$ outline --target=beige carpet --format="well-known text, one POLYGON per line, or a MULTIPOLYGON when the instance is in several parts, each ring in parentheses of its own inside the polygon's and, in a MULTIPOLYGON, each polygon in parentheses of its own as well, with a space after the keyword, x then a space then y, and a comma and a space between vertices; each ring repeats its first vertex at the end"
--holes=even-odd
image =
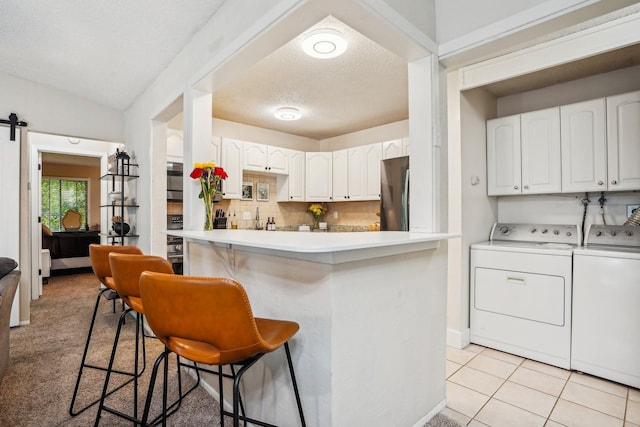
MULTIPOLYGON (((48 284, 44 285, 44 295, 37 301, 32 302, 31 325, 11 329, 10 365, 0 384, 0 427, 42 426, 93 426, 97 410, 97 404, 76 417, 70 416, 68 411, 94 302, 98 291, 98 281, 91 272, 64 276, 51 277, 48 284)), ((220 425, 217 401, 199 387, 185 399, 179 411, 169 418, 168 425, 177 426, 220 425)), ((112 313, 112 304, 103 299, 99 307, 90 354, 90 362, 103 366, 107 365, 115 330, 120 313, 118 305, 116 313, 112 313)), ((104 378, 104 372, 88 369, 83 379, 76 407, 89 402, 99 396, 104 378)), ((128 320, 123 329, 116 366, 122 369, 130 370, 134 340, 134 322, 128 320)), ((139 393, 140 408, 143 406, 153 362, 163 348, 155 339, 147 339, 147 370, 142 377, 139 393)), ((126 386, 108 398, 107 405, 128 413, 132 412, 133 386, 126 386)), ((428 423, 427 427, 456 427, 460 425, 439 414, 428 423)), ((106 426, 133 425, 129 422, 104 412, 100 424, 106 426)), ((156 392, 151 414, 159 413, 161 391, 156 392)), ((177 384, 175 366, 170 366, 170 381, 177 384)), ((185 374, 183 380, 187 386, 194 384, 193 378, 185 374)), ((122 383, 124 376, 112 376, 112 384, 122 383)), ((231 425, 231 421, 227 419, 225 425, 231 425)), ((175 355, 170 359, 175 363, 175 355)), ((293 420, 291 425, 299 425, 293 420)))

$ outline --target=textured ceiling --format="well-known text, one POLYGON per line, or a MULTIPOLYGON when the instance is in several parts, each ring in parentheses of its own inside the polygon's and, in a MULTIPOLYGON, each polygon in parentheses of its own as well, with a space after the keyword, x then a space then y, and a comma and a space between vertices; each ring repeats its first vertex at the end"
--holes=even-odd
POLYGON ((378 45, 330 15, 256 64, 246 72, 215 92, 213 96, 213 116, 218 118, 316 139, 323 139, 401 120, 408 119, 407 62, 378 45), (318 59, 307 56, 301 49, 301 43, 305 35, 317 28, 331 28, 340 31, 348 41, 348 49, 342 56, 330 59, 318 59), (297 107, 302 113, 302 120, 284 122, 273 118, 274 111, 281 106, 297 107))
POLYGON ((149 85, 218 9, 224 0, 190 0, 186 2, 171 0, 60 0, 2 0, 0 10, 0 71, 28 80, 54 87, 120 110, 127 108, 149 85))

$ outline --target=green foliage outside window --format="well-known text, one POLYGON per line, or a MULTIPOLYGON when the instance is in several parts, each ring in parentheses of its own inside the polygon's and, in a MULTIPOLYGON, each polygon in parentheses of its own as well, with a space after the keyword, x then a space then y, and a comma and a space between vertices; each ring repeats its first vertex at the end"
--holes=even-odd
POLYGON ((62 226, 61 221, 68 209, 72 209, 77 211, 82 215, 80 230, 86 229, 87 217, 88 181, 84 180, 78 180, 51 178, 43 178, 41 184, 41 195, 42 223, 49 227, 52 231, 61 231, 65 229, 62 226))

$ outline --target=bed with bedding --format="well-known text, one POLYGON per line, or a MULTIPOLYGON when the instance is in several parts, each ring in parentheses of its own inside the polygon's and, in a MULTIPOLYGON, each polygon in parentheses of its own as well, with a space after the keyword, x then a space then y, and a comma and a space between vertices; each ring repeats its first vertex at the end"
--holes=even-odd
POLYGON ((70 231, 46 232, 43 226, 42 241, 42 249, 49 249, 51 258, 51 270, 58 270, 72 268, 90 267, 89 246, 92 243, 100 243, 99 231, 70 231))

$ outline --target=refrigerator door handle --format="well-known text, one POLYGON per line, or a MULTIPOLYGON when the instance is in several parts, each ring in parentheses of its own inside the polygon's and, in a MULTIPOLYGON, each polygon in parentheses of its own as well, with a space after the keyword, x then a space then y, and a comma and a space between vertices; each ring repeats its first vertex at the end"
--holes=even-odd
POLYGON ((409 231, 408 226, 408 214, 409 214, 408 210, 409 182, 409 169, 406 169, 405 173, 404 186, 404 190, 402 196, 402 230, 409 231))

